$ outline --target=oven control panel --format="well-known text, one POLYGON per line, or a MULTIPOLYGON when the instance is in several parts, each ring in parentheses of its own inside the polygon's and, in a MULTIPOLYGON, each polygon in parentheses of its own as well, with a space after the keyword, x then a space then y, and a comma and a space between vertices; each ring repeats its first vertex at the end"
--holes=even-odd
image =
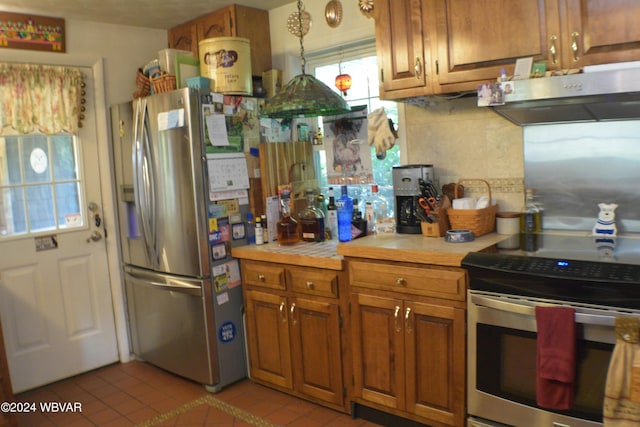
POLYGON ((640 266, 635 265, 573 260, 532 257, 490 253, 475 252, 467 255, 462 262, 462 266, 466 268, 476 268, 487 269, 509 273, 518 273, 530 275, 562 278, 567 279, 591 280, 601 282, 610 282, 636 284, 640 284, 640 266))

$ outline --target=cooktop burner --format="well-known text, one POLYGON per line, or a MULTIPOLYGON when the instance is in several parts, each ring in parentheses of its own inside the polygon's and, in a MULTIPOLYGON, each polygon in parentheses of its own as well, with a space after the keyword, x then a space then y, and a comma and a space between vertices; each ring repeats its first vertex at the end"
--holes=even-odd
POLYGON ((567 300, 592 304, 634 308, 640 308, 640 238, 633 236, 604 237, 585 235, 541 233, 511 236, 482 251, 469 253, 462 261, 462 266, 469 271, 470 288, 501 293, 567 300))
POLYGON ((588 261, 600 263, 610 263, 640 265, 640 237, 632 236, 597 236, 574 234, 539 233, 541 234, 525 234, 510 236, 499 242, 493 247, 486 251, 495 251, 502 254, 506 254, 531 257, 588 261))

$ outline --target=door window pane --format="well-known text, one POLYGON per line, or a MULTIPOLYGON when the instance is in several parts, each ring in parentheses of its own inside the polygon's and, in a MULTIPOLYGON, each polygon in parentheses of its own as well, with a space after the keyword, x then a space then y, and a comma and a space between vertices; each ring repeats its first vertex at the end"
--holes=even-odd
POLYGON ((46 231, 52 231, 84 226, 85 221, 81 207, 82 189, 78 167, 77 137, 71 135, 60 134, 51 136, 39 135, 13 136, 0 138, 0 238, 46 231))

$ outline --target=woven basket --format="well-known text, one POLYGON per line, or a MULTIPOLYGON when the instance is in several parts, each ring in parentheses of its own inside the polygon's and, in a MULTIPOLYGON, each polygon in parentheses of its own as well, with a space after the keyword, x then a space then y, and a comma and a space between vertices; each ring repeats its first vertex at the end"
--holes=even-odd
POLYGON ((154 94, 162 93, 171 91, 176 89, 176 76, 174 75, 165 73, 151 79, 151 83, 153 90, 154 94))
MULTIPOLYGON (((473 232, 476 237, 492 232, 495 228, 495 220, 498 209, 498 205, 497 204, 481 209, 448 209, 447 214, 452 229, 467 229, 473 232)), ((460 179, 456 185, 454 193, 456 198, 458 198, 458 190, 461 182, 466 181, 482 181, 487 187, 488 196, 490 204, 492 199, 490 186, 488 182, 482 179, 460 179)))

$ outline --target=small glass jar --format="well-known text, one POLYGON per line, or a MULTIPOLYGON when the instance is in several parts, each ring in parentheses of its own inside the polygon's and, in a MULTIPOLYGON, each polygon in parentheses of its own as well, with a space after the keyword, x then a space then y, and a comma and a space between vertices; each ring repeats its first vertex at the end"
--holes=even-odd
POLYGON ((496 215, 496 233, 505 235, 518 234, 520 231, 520 212, 498 212, 496 215))

